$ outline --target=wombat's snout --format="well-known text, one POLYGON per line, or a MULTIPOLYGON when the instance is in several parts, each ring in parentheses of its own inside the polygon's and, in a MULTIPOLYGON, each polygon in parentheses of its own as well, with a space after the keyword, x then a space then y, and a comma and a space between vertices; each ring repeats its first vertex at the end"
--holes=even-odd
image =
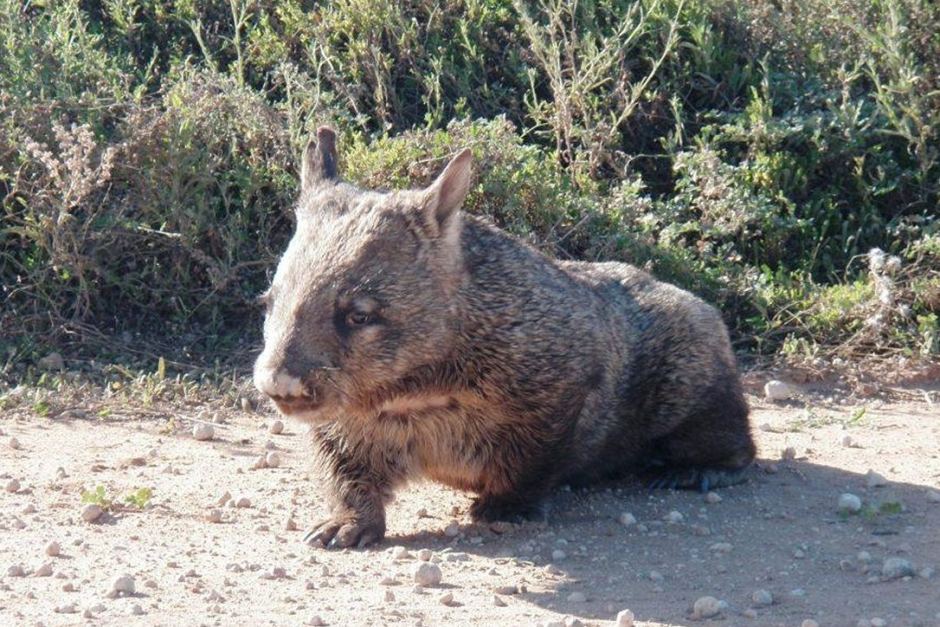
POLYGON ((315 408, 324 401, 321 381, 322 375, 326 368, 318 363, 312 367, 305 367, 303 376, 298 376, 289 368, 272 366, 264 364, 263 360, 259 359, 254 372, 254 384, 259 391, 271 398, 284 413, 290 413, 315 408))

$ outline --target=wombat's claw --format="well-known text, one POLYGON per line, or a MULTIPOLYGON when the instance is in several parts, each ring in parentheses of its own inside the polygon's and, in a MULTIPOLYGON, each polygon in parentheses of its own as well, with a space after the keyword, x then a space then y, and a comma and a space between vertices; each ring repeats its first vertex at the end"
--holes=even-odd
POLYGON ((356 520, 341 520, 329 519, 317 525, 306 534, 303 539, 305 543, 322 548, 343 548, 356 547, 361 548, 378 541, 384 537, 385 530, 383 524, 377 523, 367 523, 356 520))
POLYGON ((684 489, 697 490, 703 493, 707 492, 711 489, 726 487, 740 483, 745 480, 743 469, 713 468, 697 468, 666 469, 648 483, 649 490, 666 489, 684 489))

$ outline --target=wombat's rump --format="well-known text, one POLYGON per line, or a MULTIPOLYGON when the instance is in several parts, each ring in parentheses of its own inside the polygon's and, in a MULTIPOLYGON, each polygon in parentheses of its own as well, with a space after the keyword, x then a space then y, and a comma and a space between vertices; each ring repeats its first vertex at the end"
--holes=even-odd
POLYGON ((536 512, 548 490, 561 483, 586 483, 631 472, 653 473, 655 486, 708 488, 736 483, 755 453, 734 358, 724 324, 716 310, 694 296, 626 264, 556 262, 481 220, 458 211, 472 180, 470 151, 460 153, 428 189, 382 193, 360 190, 338 179, 335 134, 323 127, 305 151, 296 230, 266 295, 265 346, 255 365, 255 386, 272 398, 283 413, 313 423, 314 448, 331 496, 331 516, 308 533, 309 541, 332 546, 364 545, 382 538, 385 528, 384 507, 395 488, 420 475, 478 494, 470 512, 476 519, 504 519, 536 512))

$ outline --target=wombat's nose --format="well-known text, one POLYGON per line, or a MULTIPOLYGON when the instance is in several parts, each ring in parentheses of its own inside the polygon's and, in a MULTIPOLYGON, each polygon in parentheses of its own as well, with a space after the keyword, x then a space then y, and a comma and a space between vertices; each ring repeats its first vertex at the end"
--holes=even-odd
POLYGON ((293 376, 284 371, 272 369, 260 369, 255 372, 254 381, 256 388, 261 392, 270 397, 283 398, 295 398, 311 395, 301 379, 293 376))

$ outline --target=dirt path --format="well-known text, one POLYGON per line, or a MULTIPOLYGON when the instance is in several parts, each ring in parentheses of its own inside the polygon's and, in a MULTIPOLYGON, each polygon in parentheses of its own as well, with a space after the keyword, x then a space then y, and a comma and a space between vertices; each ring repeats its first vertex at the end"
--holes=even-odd
MULTIPOLYGON (((823 399, 782 407, 751 399, 762 462, 745 485, 722 491, 718 500, 687 492, 647 492, 632 484, 610 485, 586 492, 560 491, 553 500, 549 524, 493 530, 468 524, 466 496, 434 485, 416 485, 401 493, 388 512, 389 532, 385 543, 370 550, 330 552, 303 545, 303 529, 324 513, 315 479, 307 478, 302 427, 289 422, 283 434, 270 435, 264 425, 272 416, 234 412, 215 428, 213 441, 195 441, 189 428, 171 432, 165 419, 38 418, 16 409, 0 416, 0 543, 0 624, 305 624, 354 625, 534 625, 554 620, 608 625, 620 610, 631 608, 640 624, 800 625, 807 618, 825 625, 940 625, 940 513, 940 406, 933 404, 826 404, 823 399), (140 488, 151 488, 154 496, 143 510, 121 508, 91 524, 82 520, 80 493, 100 485, 116 500, 140 488), (444 577, 438 587, 416 588, 413 573, 428 548, 444 577), (691 605, 705 595, 728 603, 717 620, 693 620, 691 605), (845 491, 859 496, 864 507, 858 515, 839 515, 836 503, 845 491), (250 467, 268 445, 280 456, 280 467, 254 470, 250 467), (133 576, 135 593, 111 598, 115 577, 133 576), (225 492, 251 500, 248 508, 216 504, 225 492), (889 557, 888 570, 912 568, 911 576, 886 580, 881 571, 889 557), (772 593, 773 605, 757 608, 751 596, 760 589, 772 593), (887 486, 868 487, 868 470, 884 475, 887 486), (51 540, 60 544, 59 556, 44 553, 51 540), (213 508, 222 513, 220 523, 206 521, 213 508), (627 526, 617 519, 627 512, 638 522, 627 526)), ((199 408, 188 407, 180 415, 192 417, 199 408)))

